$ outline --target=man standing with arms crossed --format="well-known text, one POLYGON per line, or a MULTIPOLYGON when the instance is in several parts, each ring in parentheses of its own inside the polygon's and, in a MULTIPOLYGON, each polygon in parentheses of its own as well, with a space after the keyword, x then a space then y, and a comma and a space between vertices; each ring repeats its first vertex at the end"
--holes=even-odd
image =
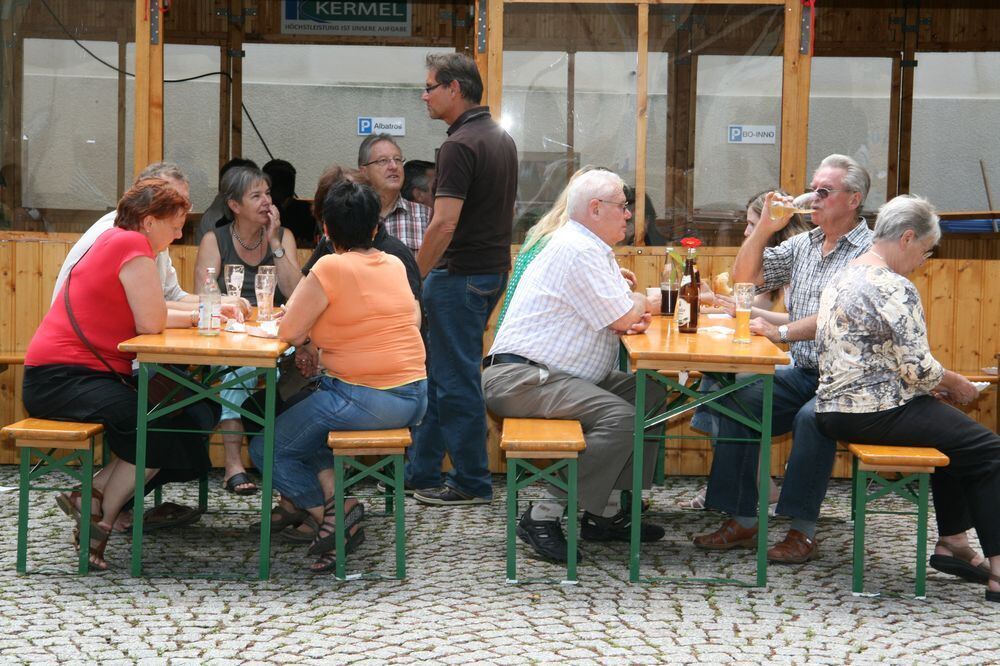
MULTIPOLYGON (((767 248, 768 239, 788 223, 790 215, 773 222, 768 212, 775 195, 768 194, 760 220, 739 251, 733 267, 734 282, 753 282, 761 293, 789 284, 789 324, 776 327, 759 317, 751 322, 751 331, 775 342, 789 343, 794 365, 775 368, 772 417, 772 435, 793 431, 793 445, 775 513, 792 518, 787 537, 767 551, 769 562, 803 563, 819 556, 815 535, 816 523, 833 466, 836 442, 820 434, 815 415, 815 395, 818 384, 818 356, 815 338, 820 295, 828 282, 852 260, 867 251, 872 242, 872 232, 859 214, 870 187, 870 175, 851 157, 833 154, 823 160, 812 177, 811 188, 816 194, 812 219, 817 228, 788 239, 775 248, 767 248)), ((757 438, 757 432, 722 416, 706 496, 706 506, 732 515, 717 531, 693 539, 698 548, 720 550, 755 546, 757 530, 757 486, 758 446, 725 438, 757 438)), ((751 414, 761 414, 763 386, 758 382, 733 394, 751 414)))
POLYGON ((510 243, 517 178, 517 154, 513 139, 492 119, 488 108, 480 105, 484 86, 474 61, 459 53, 427 55, 427 82, 422 96, 431 117, 449 124, 448 137, 439 149, 433 216, 416 259, 424 281, 423 300, 428 323, 428 410, 422 424, 416 428, 406 471, 406 485, 414 490, 414 498, 423 503, 444 506, 482 504, 492 501, 492 483, 486 450, 487 424, 481 385, 482 338, 488 319, 505 286, 510 264, 510 243), (446 451, 454 467, 442 487, 441 466, 446 451))

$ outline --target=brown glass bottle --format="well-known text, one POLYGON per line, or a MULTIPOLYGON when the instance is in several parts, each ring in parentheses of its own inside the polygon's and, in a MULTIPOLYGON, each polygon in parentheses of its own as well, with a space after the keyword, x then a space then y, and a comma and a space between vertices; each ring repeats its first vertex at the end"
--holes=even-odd
POLYGON ((678 331, 682 333, 696 333, 698 326, 699 302, 699 272, 697 268, 694 248, 690 248, 685 263, 684 275, 680 292, 676 318, 678 325, 678 331))

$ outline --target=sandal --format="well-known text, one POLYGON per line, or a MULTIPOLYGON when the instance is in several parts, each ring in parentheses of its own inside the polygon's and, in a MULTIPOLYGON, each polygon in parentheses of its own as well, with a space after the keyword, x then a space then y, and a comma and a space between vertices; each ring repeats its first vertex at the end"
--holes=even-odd
POLYGON ((256 482, 244 471, 234 474, 224 481, 224 489, 229 492, 241 496, 253 495, 259 492, 256 482), (242 485, 252 485, 252 488, 238 488, 242 485))
MULTIPOLYGON (((286 509, 283 505, 278 504, 272 509, 271 516, 271 533, 274 534, 281 532, 288 527, 295 528, 302 524, 309 516, 308 512, 303 509, 294 508, 291 510, 286 509)), ((256 522, 250 525, 251 531, 260 532, 261 522, 256 522)))
MULTIPOLYGON (((82 502, 82 494, 79 488, 68 493, 61 493, 56 496, 56 502, 60 509, 68 516, 74 519, 78 527, 81 520, 81 509, 77 504, 82 502)), ((98 489, 92 489, 91 492, 92 497, 91 502, 97 501, 99 505, 103 503, 103 494, 98 489)), ((104 516, 101 514, 91 514, 92 521, 98 521, 104 516)))
MULTIPOLYGON (((104 554, 107 543, 111 533, 111 530, 101 526, 97 520, 92 520, 90 526, 90 541, 89 550, 90 566, 100 571, 106 571, 108 567, 107 563, 104 559, 104 554)), ((78 551, 80 547, 80 534, 79 527, 73 528, 73 539, 75 548, 78 551)))
MULTIPOLYGON (((308 567, 309 571, 315 574, 327 573, 335 570, 336 566, 336 555, 335 550, 330 550, 321 554, 319 558, 311 565, 308 567)), ((364 525, 357 525, 355 530, 351 532, 346 536, 345 547, 345 555, 353 552, 365 539, 364 525)))
POLYGON ((315 539, 319 529, 319 525, 313 517, 307 514, 306 518, 297 526, 287 526, 279 533, 282 538, 288 541, 299 543, 310 543, 315 539), (308 530, 298 529, 304 525, 308 530))
POLYGON ((171 502, 166 502, 158 506, 152 507, 144 513, 143 532, 147 533, 159 529, 186 526, 198 521, 202 514, 198 509, 184 506, 171 502))
POLYGON ((706 494, 704 489, 701 489, 692 499, 682 500, 677 502, 677 506, 680 508, 694 510, 705 510, 705 504, 706 494))
MULTIPOLYGON (((320 555, 333 550, 336 546, 336 540, 334 519, 333 498, 324 506, 324 521, 318 528, 315 537, 308 550, 308 555, 320 555)), ((364 505, 358 500, 353 507, 346 512, 344 519, 345 530, 349 533, 351 529, 364 518, 364 505)))
POLYGON ((974 565, 970 562, 978 555, 971 547, 965 546, 955 549, 939 540, 936 545, 949 551, 952 555, 941 555, 935 554, 930 557, 929 564, 933 568, 944 573, 958 577, 966 581, 982 584, 989 582, 991 572, 989 563, 986 558, 978 565, 974 565))
MULTIPOLYGON (((1000 602, 1000 591, 996 591, 992 590, 987 587, 985 594, 985 600, 993 602, 1000 602)), ((1000 577, 989 572, 988 577, 988 581, 1000 583, 1000 577)))

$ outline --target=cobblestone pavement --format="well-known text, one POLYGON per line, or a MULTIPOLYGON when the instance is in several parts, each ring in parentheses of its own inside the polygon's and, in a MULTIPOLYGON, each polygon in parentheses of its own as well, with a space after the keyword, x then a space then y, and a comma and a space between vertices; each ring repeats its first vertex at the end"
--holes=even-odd
MULTIPOLYGON (((443 509, 407 504, 408 580, 341 582, 305 571, 304 547, 280 542, 273 548, 273 575, 270 581, 180 580, 175 576, 184 570, 255 572, 255 537, 245 526, 253 520, 251 501, 221 492, 219 475, 212 478, 210 505, 214 511, 186 530, 162 531, 146 538, 148 579, 128 576, 129 540, 116 534, 108 545, 109 572, 82 577, 69 574, 19 576, 15 572, 17 492, 0 492, 0 658, 1 662, 210 663, 464 664, 859 663, 997 663, 1000 659, 1000 609, 984 600, 983 588, 930 571, 926 600, 910 599, 914 574, 914 527, 892 527, 899 516, 872 516, 869 531, 867 584, 897 596, 855 597, 851 595, 851 536, 848 483, 833 482, 820 526, 821 559, 804 566, 771 566, 767 589, 670 584, 627 584, 626 544, 584 544, 578 585, 510 585, 504 579, 504 503, 501 477, 496 477, 496 500, 489 506, 443 509)), ((751 551, 704 554, 693 549, 690 538, 719 524, 718 514, 673 510, 676 499, 693 495, 702 479, 668 478, 667 487, 652 492, 655 519, 668 529, 665 541, 644 548, 643 575, 754 576, 751 551)), ((29 566, 72 570, 75 558, 68 520, 45 493, 32 494, 29 566)), ((369 515, 366 540, 348 563, 392 569, 392 521, 369 515)), ((529 559, 524 545, 519 547, 519 574, 560 577, 561 568, 529 559)), ((195 504, 196 486, 168 488, 167 499, 195 504)), ((0 486, 16 486, 16 467, 0 467, 0 486)), ((786 522, 773 520, 772 542, 784 534, 786 522)))

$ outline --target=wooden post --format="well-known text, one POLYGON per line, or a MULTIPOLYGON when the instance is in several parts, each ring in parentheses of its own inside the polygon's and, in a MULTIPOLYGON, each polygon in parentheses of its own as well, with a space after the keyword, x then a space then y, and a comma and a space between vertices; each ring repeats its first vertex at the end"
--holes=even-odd
POLYGON ((123 26, 117 30, 118 54, 118 66, 119 70, 117 91, 118 99, 117 130, 117 158, 116 191, 119 195, 125 192, 125 183, 127 179, 126 154, 126 113, 127 79, 126 75, 128 34, 123 26))
POLYGON ((164 23, 159 0, 135 0, 136 37, 135 128, 133 178, 149 163, 163 159, 163 57, 164 23))
POLYGON ((22 129, 24 54, 23 37, 18 29, 24 15, 25 7, 15 5, 7 18, 0 22, 0 39, 5 52, 1 58, 3 67, 0 79, 5 89, 2 107, 2 126, 6 131, 6 142, 0 167, 6 167, 3 172, 6 183, 2 202, 12 214, 12 219, 7 221, 13 229, 17 228, 15 221, 18 209, 22 206, 22 129))
POLYGON ((232 54, 230 58, 231 88, 230 115, 230 154, 235 157, 243 157, 242 136, 242 69, 243 57, 239 54, 243 51, 244 24, 234 18, 243 17, 244 0, 230 0, 229 4, 230 16, 228 32, 228 48, 232 54))
POLYGON ((668 77, 666 130, 667 136, 666 210, 663 215, 671 221, 673 228, 668 236, 681 235, 693 208, 693 164, 694 160, 697 76, 696 58, 692 54, 691 30, 680 30, 676 32, 675 45, 672 55, 668 60, 668 77))
POLYGON ((636 158, 634 229, 634 245, 645 246, 645 204, 648 112, 648 58, 649 36, 649 4, 640 4, 638 8, 637 25, 636 128, 636 158))
POLYGON ((218 164, 219 168, 230 159, 231 115, 232 111, 231 102, 232 89, 231 80, 231 58, 229 54, 230 45, 227 32, 227 38, 220 48, 220 71, 224 73, 220 80, 219 129, 218 164))
POLYGON ((886 186, 887 190, 886 194, 887 200, 893 198, 899 194, 899 175, 900 143, 899 128, 900 124, 902 77, 901 58, 897 56, 892 58, 888 137, 888 153, 886 186))
POLYGON ((488 80, 486 102, 490 109, 494 119, 500 122, 502 109, 503 53, 503 23, 504 15, 503 0, 487 0, 487 55, 487 70, 484 77, 484 81, 488 80))
POLYGON ((899 125, 899 145, 898 194, 910 193, 910 175, 913 103, 916 50, 919 25, 919 7, 907 4, 904 15, 903 34, 903 50, 901 66, 901 79, 899 125))
POLYGON ((811 63, 812 53, 799 53, 802 36, 802 0, 785 0, 783 80, 782 85, 780 171, 780 185, 786 192, 802 192, 806 185, 807 167, 808 122, 811 63))

